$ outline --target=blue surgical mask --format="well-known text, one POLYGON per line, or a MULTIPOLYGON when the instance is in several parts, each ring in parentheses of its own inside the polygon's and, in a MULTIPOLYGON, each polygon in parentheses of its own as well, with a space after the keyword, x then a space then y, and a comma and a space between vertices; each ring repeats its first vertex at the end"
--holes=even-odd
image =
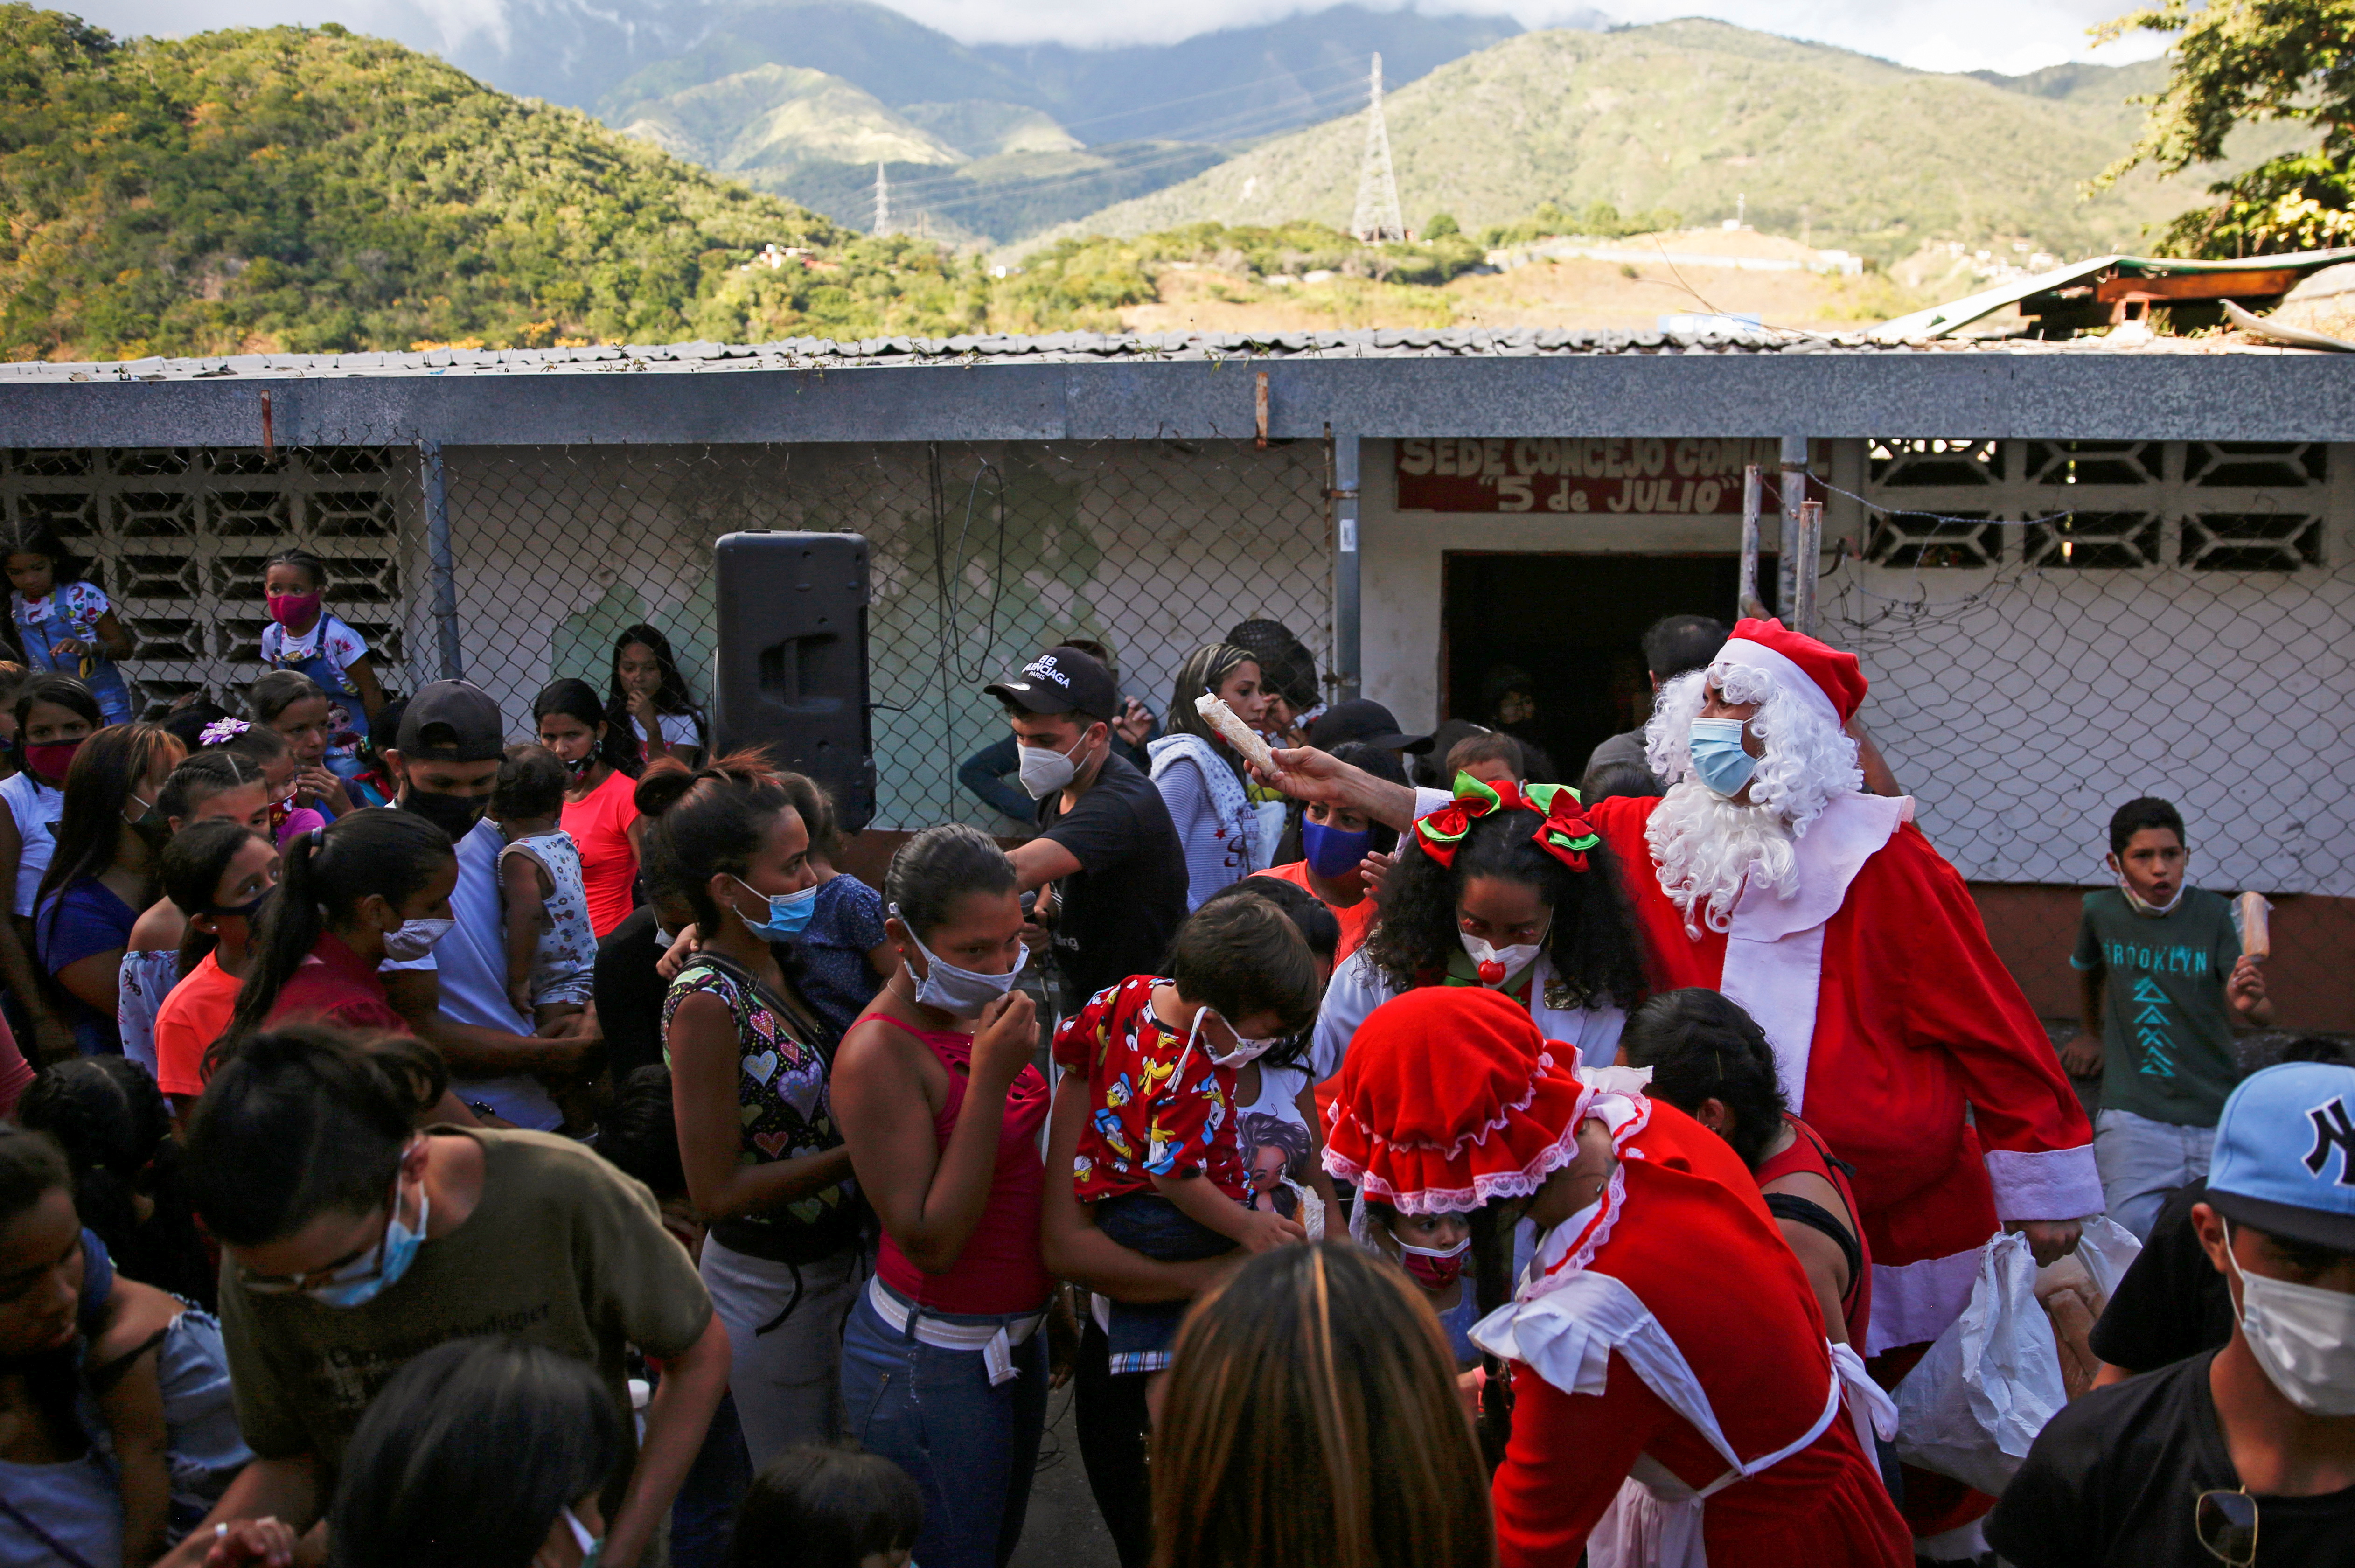
POLYGON ((818 889, 815 884, 795 893, 781 895, 762 895, 737 878, 738 885, 766 902, 769 912, 764 920, 758 922, 743 917, 741 912, 736 912, 752 935, 772 943, 789 941, 799 934, 808 924, 814 913, 818 889))
POLYGON ((400 1179, 396 1174, 392 1213, 379 1244, 338 1268, 331 1279, 299 1291, 325 1306, 346 1308, 356 1307, 372 1300, 404 1276, 413 1263, 423 1240, 430 1213, 430 1198, 421 1181, 418 1189, 418 1217, 414 1230, 400 1220, 400 1179))
POLYGON ((562 1516, 582 1554, 581 1568, 594 1568, 600 1563, 604 1543, 604 1537, 592 1535, 568 1504, 562 1511, 562 1516))
POLYGON ((1689 746, 1692 770, 1709 788, 1728 799, 1739 795, 1754 775, 1758 760, 1748 753, 1742 744, 1743 720, 1703 717, 1692 720, 1689 746))
POLYGON ((1370 846, 1370 829, 1347 830, 1304 818, 1301 825, 1305 859, 1311 869, 1319 875, 1332 880, 1347 876, 1358 868, 1370 846))

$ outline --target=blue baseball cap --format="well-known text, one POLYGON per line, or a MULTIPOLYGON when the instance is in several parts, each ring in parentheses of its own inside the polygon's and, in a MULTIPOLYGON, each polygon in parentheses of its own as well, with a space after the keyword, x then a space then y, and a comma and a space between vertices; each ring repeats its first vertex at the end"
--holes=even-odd
POLYGON ((2355 1252, 2355 1067, 2320 1062, 2295 1062, 2263 1070, 2245 1080, 2228 1099, 2218 1124, 2207 1183, 2207 1202, 2224 1216, 2272 1234, 2337 1250, 2355 1252))

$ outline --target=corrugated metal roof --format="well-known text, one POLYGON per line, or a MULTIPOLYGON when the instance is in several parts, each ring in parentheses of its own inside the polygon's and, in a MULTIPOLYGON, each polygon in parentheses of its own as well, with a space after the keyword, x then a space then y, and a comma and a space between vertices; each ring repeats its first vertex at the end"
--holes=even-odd
POLYGON ((2115 268, 2122 275, 2165 276, 2181 273, 2287 269, 2306 272, 2355 259, 2355 249, 2343 248, 2318 251, 2279 254, 2222 261, 2111 255, 2089 259, 2044 273, 2011 280, 1987 290, 1885 322, 1870 334, 1875 341, 1891 343, 1942 336, 2040 293, 2066 286, 2115 268))
POLYGON ((2246 348, 2215 340, 2159 339, 2130 346, 2092 337, 2073 342, 1893 340, 1873 336, 1781 330, 1678 332, 1543 328, 1483 329, 1387 329, 1318 333, 993 336, 872 338, 851 343, 801 337, 755 346, 710 343, 523 349, 462 348, 318 355, 261 354, 95 363, 21 362, 0 365, 0 383, 496 375, 593 374, 1126 361, 1220 361, 1239 358, 1312 359, 1503 357, 1682 354, 1751 356, 1818 353, 1991 352, 2214 352, 2246 348))

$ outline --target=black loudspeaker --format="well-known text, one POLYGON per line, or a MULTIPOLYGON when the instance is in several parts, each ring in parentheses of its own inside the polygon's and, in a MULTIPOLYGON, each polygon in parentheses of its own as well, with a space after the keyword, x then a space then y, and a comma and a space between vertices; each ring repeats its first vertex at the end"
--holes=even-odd
POLYGON ((849 533, 748 531, 723 535, 715 549, 718 626, 713 724, 719 752, 751 745, 766 748, 780 765, 812 776, 832 795, 843 833, 861 831, 876 813, 877 778, 871 743, 868 653, 868 541, 849 533))

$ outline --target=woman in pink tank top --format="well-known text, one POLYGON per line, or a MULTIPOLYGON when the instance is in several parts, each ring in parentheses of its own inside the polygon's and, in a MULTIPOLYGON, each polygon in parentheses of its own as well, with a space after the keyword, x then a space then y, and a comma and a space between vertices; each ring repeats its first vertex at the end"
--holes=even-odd
POLYGON ((1044 1318, 1053 1283, 1041 1260, 1039 1218, 1043 1172, 1038 1137, 1050 1104, 1046 1083, 1031 1060, 1039 1040, 1031 1001, 1013 986, 1025 955, 1016 871, 996 843, 975 828, 954 824, 921 832, 897 851, 886 880, 887 936, 904 962, 844 1038, 834 1065, 831 1102, 857 1176, 884 1230, 876 1274, 853 1307, 844 1335, 843 1392, 852 1436, 913 1476, 924 1497, 924 1518, 912 1556, 928 1568, 999 1568, 1019 1539, 1045 1417, 1048 1375, 1044 1318))

